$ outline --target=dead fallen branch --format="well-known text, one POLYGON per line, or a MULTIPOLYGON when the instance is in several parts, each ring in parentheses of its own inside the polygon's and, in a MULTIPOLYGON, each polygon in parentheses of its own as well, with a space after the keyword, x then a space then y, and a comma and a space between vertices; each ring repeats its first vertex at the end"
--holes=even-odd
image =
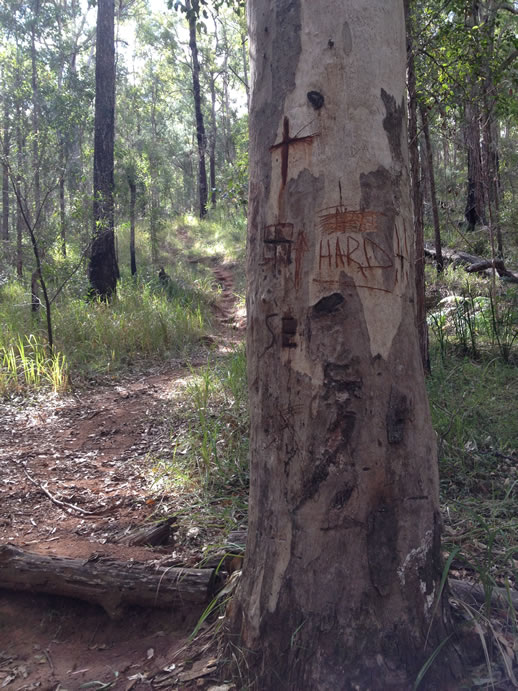
POLYGON ((147 545, 154 546, 167 544, 171 536, 172 526, 176 519, 174 518, 168 518, 165 520, 157 523, 141 526, 125 531, 114 540, 116 543, 123 544, 130 546, 140 546, 147 545))
POLYGON ((42 555, 25 551, 9 544, 0 548, 0 588, 13 590, 43 593, 76 598, 102 606, 111 617, 115 618, 121 614, 124 606, 131 605, 162 608, 180 608, 194 604, 204 604, 212 597, 217 584, 214 569, 157 568, 147 562, 127 562, 95 556, 87 560, 42 555))
POLYGON ((500 278, 508 280, 508 281, 518 283, 518 273, 514 273, 506 269, 504 261, 500 259, 495 259, 494 261, 482 260, 471 265, 466 268, 466 272, 472 273, 479 272, 494 268, 497 272, 500 278))
POLYGON ((85 518, 92 518, 104 515, 111 509, 108 508, 104 508, 97 511, 91 511, 85 510, 78 506, 61 500, 56 497, 43 485, 34 479, 29 473, 24 463, 20 463, 28 480, 47 496, 50 500, 54 504, 67 512, 67 513, 74 512, 78 513, 85 518))
MULTIPOLYGON (((458 599, 470 605, 484 605, 486 602, 486 594, 483 587, 480 585, 450 578, 448 582, 452 595, 458 599)), ((518 592, 510 589, 509 591, 502 587, 493 587, 489 594, 491 607, 499 607, 508 610, 510 603, 517 612, 518 610, 518 592)))
MULTIPOLYGON (((465 270, 470 273, 480 272, 495 269, 498 275, 501 279, 509 282, 518 283, 518 273, 508 270, 505 266, 503 259, 487 260, 481 257, 460 251, 456 251, 448 249, 443 249, 442 253, 444 261, 457 265, 461 265, 465 266, 465 270)), ((429 243, 425 243, 424 251, 426 256, 435 259, 436 253, 434 246, 429 243)))

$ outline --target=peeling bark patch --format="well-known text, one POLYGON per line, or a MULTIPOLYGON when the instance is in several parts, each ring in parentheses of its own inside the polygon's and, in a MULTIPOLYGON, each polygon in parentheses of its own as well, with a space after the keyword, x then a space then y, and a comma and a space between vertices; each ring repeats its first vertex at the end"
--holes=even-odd
POLYGON ((320 92, 316 91, 308 91, 307 96, 308 100, 313 108, 316 110, 318 110, 322 108, 324 104, 324 96, 320 92))
POLYGON ((367 551, 370 577, 373 587, 378 591, 380 595, 385 596, 389 594, 396 570, 397 538, 398 538, 397 529, 398 524, 395 510, 392 506, 382 505, 370 512, 367 523, 367 551))
POLYGON ((398 444, 402 442, 404 437, 405 424, 410 414, 410 403, 406 395, 399 391, 392 386, 389 401, 389 405, 386 418, 387 435, 387 439, 390 444, 398 444))
POLYGON ((360 176, 361 196, 361 211, 369 210, 378 211, 394 215, 393 186, 393 179, 391 173, 385 168, 381 166, 376 170, 366 174, 362 173, 360 176))
POLYGON ((363 381, 359 378, 351 378, 351 370, 349 365, 344 365, 333 363, 326 363, 324 370, 324 386, 328 389, 332 389, 338 392, 346 392, 359 398, 358 393, 362 389, 363 381))
POLYGON ((323 298, 316 303, 312 308, 313 314, 316 317, 330 314, 336 311, 339 305, 341 305, 344 301, 344 297, 339 293, 334 293, 330 295, 323 298))
POLYGON ((386 111, 386 115, 383 121, 383 126, 386 131, 392 155, 396 160, 401 161, 403 160, 401 145, 401 139, 403 128, 404 108, 403 103, 398 106, 393 96, 389 94, 383 89, 381 89, 381 97, 385 106, 386 111))

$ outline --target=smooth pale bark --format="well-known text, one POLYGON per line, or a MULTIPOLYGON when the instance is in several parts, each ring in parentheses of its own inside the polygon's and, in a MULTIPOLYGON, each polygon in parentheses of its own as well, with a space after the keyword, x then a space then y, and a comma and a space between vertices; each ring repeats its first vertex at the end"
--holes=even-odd
POLYGON ((417 125, 417 92, 413 40, 413 21, 410 4, 410 0, 404 0, 404 5, 406 29, 408 109, 408 131, 411 191, 414 214, 415 277, 416 293, 416 319, 422 363, 426 372, 430 372, 428 325, 426 319, 425 280, 424 233, 423 202, 419 145, 417 125))
MULTIPOLYGON (((431 426, 415 322, 413 231, 407 156, 405 93, 405 36, 403 0, 320 0, 248 0, 251 46, 250 189, 248 249, 248 356, 251 421, 251 483, 248 540, 242 582, 229 613, 232 640, 246 660, 238 666, 251 688, 265 690, 410 689, 422 665, 447 635, 447 605, 443 601, 432 618, 441 576, 438 476, 435 437, 431 426)), ((420 688, 445 688, 451 673, 450 646, 445 645, 420 688)))
POLYGON ((115 247, 114 226, 114 143, 115 121, 115 60, 114 37, 114 0, 98 0, 97 28, 96 33, 96 84, 94 132, 93 209, 94 223, 88 270, 88 275, 92 293, 104 299, 110 298, 115 291, 119 273, 115 247))

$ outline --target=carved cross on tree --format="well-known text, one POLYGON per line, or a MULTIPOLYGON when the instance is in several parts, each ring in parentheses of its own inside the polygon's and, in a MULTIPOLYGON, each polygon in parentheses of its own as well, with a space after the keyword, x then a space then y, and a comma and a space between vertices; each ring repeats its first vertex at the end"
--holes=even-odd
POLYGON ((291 144, 311 141, 315 135, 309 135, 302 137, 297 137, 297 135, 291 137, 289 133, 289 120, 287 116, 284 116, 283 125, 283 136, 282 141, 272 146, 270 149, 271 153, 279 148, 281 151, 281 166, 282 186, 284 187, 287 181, 289 154, 289 148, 291 144))

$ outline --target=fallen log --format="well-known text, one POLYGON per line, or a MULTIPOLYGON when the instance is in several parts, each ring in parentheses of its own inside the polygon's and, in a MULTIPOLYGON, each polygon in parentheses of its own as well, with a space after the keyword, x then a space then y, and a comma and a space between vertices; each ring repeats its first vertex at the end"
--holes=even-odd
POLYGON ((119 544, 124 544, 130 546, 145 546, 143 545, 155 546, 167 544, 171 536, 172 526, 175 522, 176 518, 169 518, 164 521, 157 523, 126 530, 113 541, 119 544))
POLYGON ((125 562, 95 555, 88 560, 42 555, 25 551, 9 543, 0 548, 0 588, 77 598, 103 607, 110 617, 117 618, 128 605, 163 608, 183 608, 195 604, 203 604, 211 599, 217 586, 217 577, 213 569, 158 568, 145 562, 125 562))
MULTIPOLYGON (((464 266, 466 271, 471 273, 485 271, 489 271, 494 268, 501 279, 508 282, 518 283, 518 273, 511 271, 506 268, 503 260, 497 258, 494 260, 487 260, 481 257, 464 252, 447 249, 442 249, 442 253, 444 261, 456 265, 460 264, 464 266)), ((424 252, 426 256, 435 260, 436 256, 435 247, 430 243, 425 243, 424 252)))
MULTIPOLYGON (((468 604, 475 605, 484 605, 486 602, 486 593, 483 586, 465 581, 449 578, 448 580, 450 591, 456 598, 468 604)), ((507 590, 506 588, 494 586, 488 595, 492 606, 500 607, 506 610, 511 605, 518 612, 518 592, 512 589, 507 590)))
POLYGON ((512 272, 507 269, 502 259, 495 259, 494 261, 486 260, 482 260, 466 267, 466 271, 472 273, 484 271, 495 268, 500 278, 514 283, 518 283, 518 274, 512 272))

